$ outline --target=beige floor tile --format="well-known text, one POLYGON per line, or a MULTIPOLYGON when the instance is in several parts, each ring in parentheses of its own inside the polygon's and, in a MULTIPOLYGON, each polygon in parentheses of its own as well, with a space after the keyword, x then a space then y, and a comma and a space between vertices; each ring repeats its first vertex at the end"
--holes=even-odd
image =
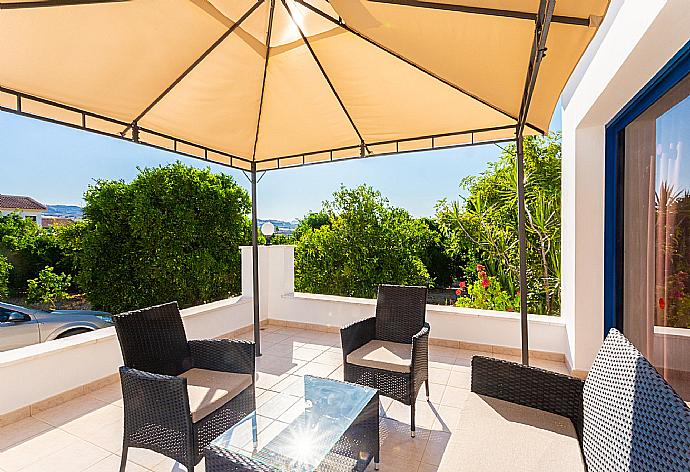
POLYGON ((452 368, 456 359, 450 358, 446 358, 441 360, 429 360, 429 367, 432 368, 447 370, 452 370, 452 368))
POLYGON ((281 375, 287 373, 296 366, 301 365, 301 362, 296 362, 287 357, 265 354, 256 359, 256 371, 274 375, 281 375))
MULTIPOLYGON (((428 401, 429 401, 435 404, 440 404, 444 392, 447 386, 438 384, 429 384, 429 396, 428 401)), ((418 394, 417 401, 427 401, 425 387, 423 386, 418 394)))
POLYGON ((26 467, 21 469, 22 472, 80 472, 85 470, 109 456, 109 452, 90 443, 78 439, 67 446, 45 456, 39 460, 26 467))
POLYGON ((64 430, 79 437, 85 438, 85 439, 98 432, 106 425, 116 424, 120 426, 123 422, 124 409, 110 404, 88 413, 78 418, 73 419, 62 424, 59 427, 64 430))
POLYGON ((311 361, 323 353, 325 349, 323 350, 305 347, 300 347, 293 352, 293 359, 298 360, 307 361, 311 361))
POLYGON ((343 363, 343 358, 341 353, 330 351, 325 351, 315 358, 313 362, 335 366, 339 366, 343 363))
POLYGON ((69 422, 102 409, 113 408, 107 403, 87 395, 84 395, 44 411, 36 413, 34 417, 40 420, 48 423, 54 426, 61 426, 69 422))
POLYGON ((119 454, 121 450, 123 437, 123 421, 120 420, 109 424, 103 424, 97 429, 90 432, 86 435, 79 435, 80 438, 92 443, 112 453, 119 454))
POLYGON ((446 385, 450 374, 450 370, 434 368, 430 366, 429 371, 429 381, 433 384, 437 384, 446 385))
POLYGON ((278 395, 278 392, 267 390, 266 390, 260 395, 256 396, 256 404, 257 408, 263 405, 273 398, 278 395))
POLYGON ((284 394, 279 394, 272 398, 261 406, 257 407, 257 413, 263 416, 274 419, 279 419, 281 415, 299 400, 299 397, 294 396, 282 393, 284 394))
POLYGON ((434 465, 439 465, 441 461, 451 437, 450 433, 436 431, 432 431, 431 433, 421 460, 422 463, 434 465))
POLYGON ((471 371, 459 371, 451 371, 448 380, 447 385, 453 387, 457 387, 461 388, 470 389, 471 385, 471 371))
POLYGON ((323 352, 327 351, 330 346, 331 348, 331 344, 327 342, 325 342, 310 340, 302 345, 301 348, 306 349, 318 350, 317 351, 323 352))
POLYGON ((293 396, 304 397, 304 378, 300 376, 296 375, 290 375, 274 386, 272 390, 279 393, 286 393, 293 396))
POLYGON ((448 358, 456 358, 458 355, 459 349, 444 346, 430 345, 428 349, 430 355, 442 356, 448 358))
MULTIPOLYGON (((120 383, 114 383, 76 399, 0 429, 0 472, 43 471, 105 472, 118 470, 122 436, 122 404, 120 383)), ((462 450, 453 439, 462 423, 462 408, 468 396, 471 379, 471 359, 473 355, 493 356, 489 353, 434 346, 430 346, 430 398, 427 403, 424 386, 420 391, 416 407, 417 436, 410 438, 410 407, 384 396, 380 397, 381 423, 381 471, 442 472, 456 470, 462 450)), ((339 334, 272 326, 262 332, 264 356, 257 359, 257 419, 261 442, 267 443, 297 416, 303 412, 303 375, 307 374, 343 380, 342 353, 339 334)), ((152 451, 130 448, 128 471, 181 472, 186 469, 174 461, 152 451)), ((565 364, 531 358, 531 365, 566 374, 565 364)), ((516 356, 496 355, 492 357, 520 362, 516 356)), ((198 472, 204 471, 203 463, 194 468, 198 472)))
POLYGON ((266 355, 277 356, 281 357, 292 358, 294 348, 291 344, 287 343, 277 343, 266 347, 262 349, 263 354, 266 355))
POLYGON ((118 404, 118 406, 121 406, 122 394, 122 390, 120 382, 116 382, 97 390, 95 390, 87 394, 87 396, 93 397, 101 401, 112 404, 118 404))
POLYGON ((29 417, 7 426, 0 429, 0 452, 1 452, 12 446, 53 428, 54 427, 47 423, 32 417, 29 417))
POLYGON ((439 406, 433 405, 434 410, 435 408, 436 419, 431 428, 434 431, 440 431, 451 432, 457 429, 459 425, 462 409, 450 406, 440 405, 439 406))
POLYGON ((15 472, 69 446, 82 440, 68 433, 57 428, 52 428, 28 439, 16 444, 0 453, 0 467, 8 472, 15 472))
MULTIPOLYGON (((187 469, 181 464, 173 460, 166 457, 163 461, 157 464, 150 469, 153 472, 187 472, 187 469)), ((204 472, 205 470, 204 460, 203 460, 193 468, 195 472, 204 472)))
POLYGON ((327 378, 331 373, 335 371, 337 367, 331 365, 321 364, 314 362, 309 362, 309 363, 300 368, 301 369, 296 370, 295 375, 301 376, 308 375, 327 378))
POLYGON ((290 374, 286 374, 278 375, 262 372, 256 372, 255 386, 262 389, 270 389, 279 382, 290 374))
MULTIPOLYGON (((392 457, 381 458, 381 462, 379 465, 379 472, 417 472, 420 462, 411 462, 394 456, 392 457)), ((375 471, 373 462, 367 467, 366 471, 375 471)))
POLYGON ((417 471, 418 472, 437 472, 438 470, 438 466, 436 465, 428 464, 421 462, 417 471))
POLYGON ((444 392, 443 396, 441 400, 441 405, 450 406, 458 408, 461 408, 464 404, 469 394, 469 390, 462 388, 450 386, 447 386, 444 392))
POLYGON ((176 462, 163 455, 147 449, 139 448, 128 448, 128 457, 127 455, 128 462, 133 462, 147 469, 151 469, 165 461, 170 462, 170 464, 174 464, 176 462))
POLYGON ((261 340, 262 346, 268 346, 285 340, 290 336, 282 333, 271 332, 267 332, 261 334, 261 340))
MULTIPOLYGON (((120 462, 120 455, 113 454, 96 463, 90 467, 84 470, 84 472, 115 472, 119 470, 120 462)), ((135 463, 128 461, 126 468, 126 472, 148 472, 149 469, 147 469, 135 463)))
POLYGON ((344 379, 344 370, 343 366, 339 366, 327 377, 331 379, 343 381, 344 379))

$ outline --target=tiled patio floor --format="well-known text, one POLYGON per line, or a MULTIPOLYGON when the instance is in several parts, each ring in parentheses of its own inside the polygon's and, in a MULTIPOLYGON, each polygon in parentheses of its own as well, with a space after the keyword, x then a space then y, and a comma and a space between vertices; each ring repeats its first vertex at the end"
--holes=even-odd
MULTIPOLYGON (((110 472, 118 470, 122 436, 122 403, 119 382, 0 429, 0 472, 87 472, 110 472)), ((452 448, 447 447, 455 429, 462 420, 459 409, 467 395, 470 385, 470 358, 476 354, 487 354, 430 345, 430 368, 431 398, 427 403, 422 390, 417 405, 417 438, 411 438, 409 432, 410 408, 381 396, 381 471, 416 471, 423 472, 440 470, 438 464, 453 464, 452 448)), ((342 379, 342 358, 339 335, 335 334, 271 326, 262 332, 263 357, 257 359, 257 402, 260 430, 277 421, 289 422, 300 407, 298 401, 303 393, 301 377, 305 374, 342 379)), ((154 471, 185 471, 184 467, 158 454, 143 449, 130 449, 127 472, 154 471)), ((535 365, 560 372, 567 372, 562 363, 534 360, 535 365)), ((194 469, 199 472, 204 470, 203 461, 194 469)), ((505 359, 519 361, 511 356, 499 356, 505 359)))

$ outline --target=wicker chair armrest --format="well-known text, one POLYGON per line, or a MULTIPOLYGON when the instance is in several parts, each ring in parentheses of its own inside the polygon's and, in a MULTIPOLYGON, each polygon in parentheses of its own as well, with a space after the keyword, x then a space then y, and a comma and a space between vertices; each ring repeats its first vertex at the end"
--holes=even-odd
POLYGON ((255 374, 255 346, 254 341, 221 339, 213 339, 209 340, 193 340, 188 342, 194 368, 199 368, 218 371, 251 374, 255 374))
POLYGON ((475 355, 472 359, 472 368, 471 391, 479 394, 484 395, 563 416, 572 420, 581 443, 582 438, 583 418, 583 393, 584 381, 577 378, 549 371, 512 362, 475 355))
POLYGON ((412 337, 412 370, 415 371, 418 367, 428 366, 428 346, 430 327, 428 323, 425 323, 423 328, 416 334, 412 337))
POLYGON ((341 343, 344 357, 360 347, 371 341, 375 338, 376 317, 371 317, 351 324, 340 329, 341 337, 341 343))
POLYGON ((126 426, 132 430, 136 430, 140 425, 153 424, 186 433, 191 433, 191 418, 186 379, 180 377, 150 373, 123 366, 119 368, 124 404, 126 426))

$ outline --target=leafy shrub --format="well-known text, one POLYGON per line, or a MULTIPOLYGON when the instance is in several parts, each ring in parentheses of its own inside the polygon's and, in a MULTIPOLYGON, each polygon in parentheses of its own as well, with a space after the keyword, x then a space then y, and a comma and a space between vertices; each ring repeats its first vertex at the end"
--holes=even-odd
POLYGON ((353 189, 342 188, 333 194, 333 201, 324 202, 323 211, 308 216, 295 250, 295 286, 299 291, 337 295, 374 298, 378 284, 385 283, 412 285, 430 285, 432 280, 421 258, 425 241, 430 238, 428 225, 411 217, 405 210, 391 206, 381 194, 370 187, 363 185, 353 189), (327 223, 323 215, 329 216, 327 223))
MULTIPOLYGON (((518 290, 519 269, 517 185, 515 145, 508 145, 498 161, 489 165, 488 169, 480 175, 468 177, 461 182, 461 186, 469 195, 462 201, 449 202, 444 200, 438 203, 436 217, 443 232, 449 236, 450 241, 447 250, 450 255, 463 257, 465 261, 465 277, 473 280, 475 264, 485 264, 492 276, 497 278, 502 289, 514 297, 518 290)), ((560 134, 556 133, 545 136, 530 136, 525 138, 525 178, 528 305, 530 314, 560 315, 561 201, 561 149, 560 134)))
POLYGON ((28 280, 27 298, 27 302, 34 304, 46 305, 53 309, 60 305, 60 303, 66 299, 68 295, 67 291, 71 283, 71 276, 64 273, 56 274, 53 267, 48 266, 39 272, 38 278, 28 280))
POLYGON ((5 298, 9 295, 9 275, 12 268, 11 264, 6 257, 0 254, 0 299, 5 298))
POLYGON ((66 273, 74 278, 76 267, 74 260, 75 245, 70 239, 71 234, 75 231, 74 225, 44 229, 40 227, 32 220, 23 217, 17 213, 0 216, 0 254, 4 254, 12 265, 9 276, 8 289, 13 294, 21 294, 27 289, 27 280, 38 277, 39 272, 47 266, 54 267, 57 271, 66 273))
POLYGON ((239 292, 241 276, 240 245, 250 243, 250 224, 247 214, 250 209, 249 194, 228 175, 212 173, 209 169, 197 169, 178 163, 167 166, 142 170, 132 183, 100 180, 85 193, 85 225, 79 236, 81 251, 78 258, 80 270, 79 281, 89 300, 95 307, 112 312, 119 312, 175 300, 183 307, 214 301, 239 292))
POLYGON ((466 289, 468 297, 460 296, 456 302, 456 306, 488 310, 507 311, 511 312, 519 310, 519 293, 513 297, 506 291, 502 290, 498 278, 487 276, 484 265, 476 265, 477 277, 476 281, 468 285, 461 281, 460 288, 455 292, 461 296, 466 289))

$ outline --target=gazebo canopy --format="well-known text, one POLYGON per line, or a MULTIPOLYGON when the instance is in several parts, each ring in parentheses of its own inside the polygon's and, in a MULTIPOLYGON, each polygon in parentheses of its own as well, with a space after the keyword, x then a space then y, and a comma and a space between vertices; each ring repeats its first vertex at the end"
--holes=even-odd
MULTIPOLYGON (((263 170, 372 155, 515 139, 534 39, 540 0, 444 0, 437 3, 407 0, 67 0, 0 0, 0 107, 8 111, 30 115, 147 144, 242 169, 263 170)), ((541 65, 524 126, 526 134, 545 132, 562 88, 606 12, 608 0, 559 0, 555 5, 546 43, 547 54, 541 65)))
POLYGON ((251 171, 254 331, 256 354, 260 356, 257 201, 257 171, 385 154, 516 139, 517 171, 520 306, 523 363, 528 364, 527 286, 523 135, 546 130, 561 91, 606 11, 609 0, 445 0, 439 2, 401 0, 0 0, 0 109, 100 133, 251 171))

